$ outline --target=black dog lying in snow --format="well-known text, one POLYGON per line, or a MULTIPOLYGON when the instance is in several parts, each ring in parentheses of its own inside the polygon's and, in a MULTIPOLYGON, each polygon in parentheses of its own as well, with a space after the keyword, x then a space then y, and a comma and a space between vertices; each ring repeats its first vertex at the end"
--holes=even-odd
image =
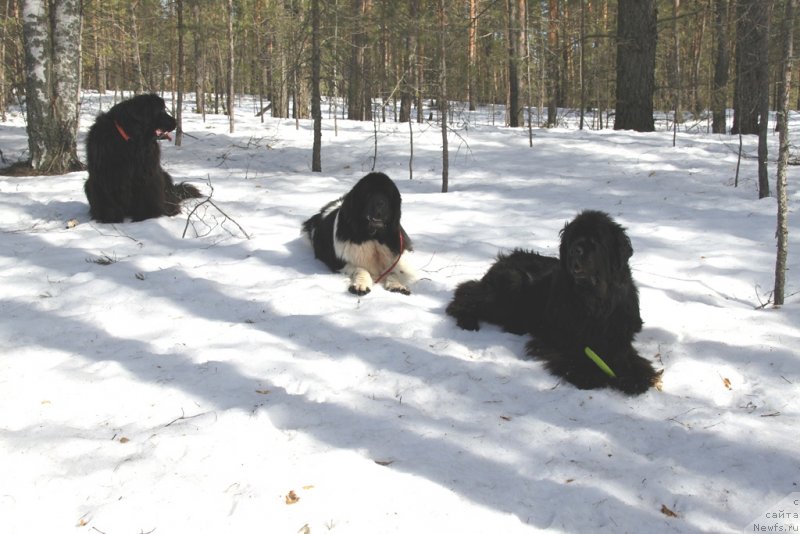
POLYGON ((530 334, 535 338, 528 343, 528 355, 543 360, 550 371, 582 389, 610 386, 631 395, 640 394, 660 382, 660 375, 647 360, 640 356, 631 343, 642 326, 637 289, 633 281, 628 263, 633 251, 630 241, 623 228, 602 211, 583 211, 561 231, 560 258, 548 257, 518 249, 507 255, 501 254, 481 280, 468 281, 459 285, 446 312, 456 318, 459 328, 478 331, 480 321, 494 323, 515 334, 530 334))

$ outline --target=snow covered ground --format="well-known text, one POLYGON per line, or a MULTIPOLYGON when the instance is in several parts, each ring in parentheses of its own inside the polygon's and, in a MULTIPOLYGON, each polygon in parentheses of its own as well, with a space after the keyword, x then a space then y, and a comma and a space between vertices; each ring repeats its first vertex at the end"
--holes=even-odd
MULTIPOLYGON (((376 289, 360 299, 348 293, 346 277, 328 273, 299 234, 300 222, 343 193, 372 168, 375 135, 371 123, 323 121, 323 173, 311 173, 311 122, 253 117, 253 104, 243 98, 237 110, 236 134, 228 134, 227 117, 209 116, 205 123, 185 106, 183 147, 163 143, 163 166, 177 179, 197 183, 224 214, 208 203, 174 218, 110 225, 89 221, 81 172, 62 176, 0 179, 0 531, 8 533, 325 533, 726 532, 754 532, 751 522, 776 523, 766 514, 799 488, 800 283, 795 273, 800 263, 798 167, 790 168, 791 242, 786 306, 768 307, 775 263, 775 200, 757 200, 755 139, 746 138, 739 187, 733 187, 739 139, 697 132, 680 134, 674 149, 671 134, 537 129, 530 149, 526 131, 492 125, 486 111, 458 114, 451 137, 450 193, 440 194, 440 132, 436 124, 414 125, 414 180, 408 180, 409 126, 378 123, 376 168, 394 177, 403 195, 403 222, 417 249, 408 260, 420 272, 411 297, 376 289), (627 228, 636 251, 631 262, 646 325, 635 343, 641 354, 664 368, 663 388, 632 399, 610 390, 581 391, 560 382, 522 354, 525 340, 487 325, 479 332, 462 332, 443 311, 457 283, 483 274, 498 251, 521 246, 556 255, 559 229, 583 208, 606 210, 627 228)), ((6 158, 23 159, 27 148, 24 118, 18 111, 0 126, 0 144, 6 158)), ((99 95, 86 93, 80 129, 85 134, 99 108, 99 95)), ((777 519, 797 529, 798 519, 777 519)))

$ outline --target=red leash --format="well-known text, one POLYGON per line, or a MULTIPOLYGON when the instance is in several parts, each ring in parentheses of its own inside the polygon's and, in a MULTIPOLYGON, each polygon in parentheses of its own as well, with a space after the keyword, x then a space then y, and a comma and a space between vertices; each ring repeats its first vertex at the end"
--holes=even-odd
POLYGON ((125 142, 129 141, 130 137, 125 131, 120 124, 116 121, 114 121, 114 124, 118 132, 125 142))
POLYGON ((387 275, 391 273, 398 263, 404 251, 404 242, 403 233, 401 229, 399 233, 400 252, 398 256, 394 261, 391 266, 380 275, 374 282, 376 284, 386 277, 387 275))

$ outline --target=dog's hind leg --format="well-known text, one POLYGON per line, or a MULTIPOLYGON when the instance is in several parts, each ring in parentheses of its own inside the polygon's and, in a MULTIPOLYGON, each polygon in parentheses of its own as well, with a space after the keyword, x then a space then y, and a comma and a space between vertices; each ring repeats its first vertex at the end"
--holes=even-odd
POLYGON ((202 197, 202 194, 195 186, 185 182, 181 182, 174 185, 173 190, 174 194, 179 201, 192 198, 198 198, 202 197))

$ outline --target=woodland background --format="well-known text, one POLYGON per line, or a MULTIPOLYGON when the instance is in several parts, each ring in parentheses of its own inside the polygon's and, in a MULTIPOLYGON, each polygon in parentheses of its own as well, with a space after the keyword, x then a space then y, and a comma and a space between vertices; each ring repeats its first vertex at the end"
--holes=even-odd
POLYGON ((113 91, 115 98, 146 91, 169 94, 178 123, 175 144, 182 142, 183 94, 195 93, 193 113, 227 113, 231 134, 235 128, 236 95, 257 95, 256 115, 314 119, 311 171, 321 172, 322 99, 327 98, 328 117, 365 121, 436 121, 442 132, 442 193, 448 190, 448 137, 459 110, 502 104, 507 127, 529 127, 529 144, 533 145, 532 127, 562 126, 563 112, 578 110, 578 127, 654 131, 656 109, 675 130, 687 120, 717 134, 757 134, 759 198, 771 196, 767 138, 771 109, 777 111, 775 129, 780 133, 776 185, 778 208, 775 304, 782 304, 788 234, 787 166, 790 159, 787 115, 793 104, 800 108, 800 91, 792 79, 797 0, 255 0, 4 0, 0 45, 0 119, 14 98, 26 108, 30 160, 22 164, 31 175, 64 173, 84 168, 77 151, 81 90, 113 91))
MULTIPOLYGON (((151 91, 176 93, 180 90, 198 93, 198 113, 224 113, 230 84, 234 93, 260 95, 273 117, 310 117, 312 97, 313 37, 318 40, 321 97, 341 97, 343 118, 369 121, 375 113, 406 121, 424 98, 436 98, 445 79, 448 99, 474 109, 477 104, 507 104, 507 124, 520 125, 530 117, 536 126, 563 125, 559 114, 569 108, 587 110, 586 126, 601 129, 613 122, 616 94, 618 16, 633 16, 631 5, 655 5, 658 14, 654 33, 647 27, 637 41, 652 40, 656 53, 653 99, 655 110, 679 110, 678 120, 711 120, 710 112, 737 107, 736 87, 746 82, 738 55, 759 48, 752 34, 760 28, 766 31, 766 57, 755 58, 765 66, 768 79, 770 107, 777 108, 781 83, 781 23, 786 0, 412 0, 86 0, 82 1, 81 87, 123 93, 151 91), (511 104, 511 98, 519 98, 517 113, 511 104), (523 107, 536 111, 522 118, 523 107), (315 29, 314 13, 320 17, 315 29)), ((2 0, 0 112, 25 93, 25 53, 22 35, 22 0, 2 0)), ((790 106, 800 107, 800 91, 796 82, 791 89, 790 106)), ((428 118, 416 113, 418 122, 428 118)))

